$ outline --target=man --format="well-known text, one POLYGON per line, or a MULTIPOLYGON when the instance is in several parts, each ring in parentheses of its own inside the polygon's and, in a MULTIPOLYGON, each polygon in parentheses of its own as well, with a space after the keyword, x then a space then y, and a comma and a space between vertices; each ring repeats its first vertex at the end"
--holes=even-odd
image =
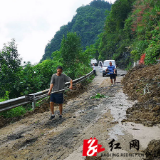
POLYGON ((111 64, 113 63, 110 61, 109 65, 106 70, 106 71, 109 70, 110 77, 111 81, 111 85, 113 86, 113 78, 114 80, 114 85, 116 80, 115 66, 111 64))
POLYGON ((92 68, 93 66, 93 71, 95 75, 96 76, 97 76, 95 66, 94 62, 93 64, 92 68))
POLYGON ((51 121, 54 117, 55 119, 54 108, 54 103, 60 104, 59 105, 59 109, 60 113, 59 118, 62 118, 62 109, 63 99, 63 95, 64 91, 59 92, 57 93, 53 93, 51 94, 51 91, 55 92, 53 91, 63 90, 65 86, 65 83, 70 81, 70 87, 68 88, 72 89, 72 79, 64 74, 62 74, 63 69, 60 65, 58 68, 57 66, 57 73, 53 74, 51 78, 50 87, 48 94, 49 95, 51 95, 50 98, 50 107, 52 115, 51 115, 50 119, 51 121))

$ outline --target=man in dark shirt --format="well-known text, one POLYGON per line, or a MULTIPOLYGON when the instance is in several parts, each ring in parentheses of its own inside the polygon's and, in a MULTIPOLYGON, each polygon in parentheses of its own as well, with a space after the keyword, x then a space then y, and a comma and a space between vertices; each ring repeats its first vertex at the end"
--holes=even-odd
POLYGON ((111 60, 110 63, 108 64, 110 64, 107 68, 106 71, 109 70, 110 77, 112 86, 113 86, 113 78, 114 80, 114 84, 116 80, 116 76, 115 73, 116 75, 115 70, 115 66, 113 65, 112 64, 111 60))
POLYGON ((62 118, 62 112, 63 96, 64 91, 63 88, 64 90, 65 84, 65 83, 70 81, 70 87, 68 88, 72 89, 72 79, 64 74, 62 74, 63 69, 62 68, 61 66, 57 67, 57 73, 52 75, 50 84, 50 88, 48 94, 49 95, 51 95, 50 98, 50 107, 52 114, 50 118, 51 121, 54 117, 55 119, 54 108, 54 103, 58 103, 59 105, 59 109, 60 113, 59 118, 62 118), (63 90, 63 91, 61 91, 57 93, 53 93, 51 94, 51 92, 58 91, 60 90, 63 90))

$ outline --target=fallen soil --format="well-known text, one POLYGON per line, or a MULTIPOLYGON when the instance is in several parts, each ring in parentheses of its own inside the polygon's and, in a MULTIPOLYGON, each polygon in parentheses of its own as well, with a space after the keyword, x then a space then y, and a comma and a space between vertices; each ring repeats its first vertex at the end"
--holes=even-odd
MULTIPOLYGON (((137 104, 136 102, 132 107, 127 109, 126 114, 127 112, 127 119, 122 120, 125 122, 131 122, 140 123, 144 125, 145 126, 156 126, 156 124, 160 124, 160 62, 159 64, 147 66, 143 65, 139 65, 131 69, 125 76, 122 82, 124 86, 123 91, 133 100, 137 100, 137 104)), ((144 152, 146 154, 147 160, 160 159, 160 140, 151 140, 144 152)))
POLYGON ((123 91, 133 100, 137 100, 139 101, 135 104, 134 104, 132 108, 128 108, 127 113, 127 121, 132 121, 136 123, 141 123, 147 126, 152 126, 156 124, 160 124, 160 63, 156 65, 145 66, 143 65, 139 65, 135 67, 128 72, 124 78, 122 82, 124 86, 123 91))
POLYGON ((159 160, 160 158, 160 140, 154 140, 150 141, 150 143, 148 145, 148 146, 144 151, 147 157, 147 160, 153 160, 153 159, 157 160, 155 159, 159 160))

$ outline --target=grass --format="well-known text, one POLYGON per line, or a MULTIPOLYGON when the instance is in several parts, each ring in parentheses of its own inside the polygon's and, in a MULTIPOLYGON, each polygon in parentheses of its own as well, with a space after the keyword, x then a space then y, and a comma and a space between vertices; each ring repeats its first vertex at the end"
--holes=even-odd
POLYGON ((18 106, 20 107, 16 107, 12 109, 5 111, 1 112, 0 115, 1 116, 3 116, 5 118, 9 118, 18 117, 25 114, 27 111, 31 111, 33 109, 29 106, 26 107, 22 106, 18 106))

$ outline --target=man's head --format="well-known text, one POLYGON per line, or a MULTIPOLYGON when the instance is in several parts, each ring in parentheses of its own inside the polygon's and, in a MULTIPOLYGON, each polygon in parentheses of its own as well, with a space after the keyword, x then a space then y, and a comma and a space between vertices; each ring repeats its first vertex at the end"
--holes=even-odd
POLYGON ((63 70, 64 69, 60 66, 58 66, 57 69, 57 75, 61 75, 61 74, 63 70))
POLYGON ((93 62, 93 67, 95 65, 93 62))
POLYGON ((110 66, 112 66, 112 62, 111 61, 109 62, 110 66))

